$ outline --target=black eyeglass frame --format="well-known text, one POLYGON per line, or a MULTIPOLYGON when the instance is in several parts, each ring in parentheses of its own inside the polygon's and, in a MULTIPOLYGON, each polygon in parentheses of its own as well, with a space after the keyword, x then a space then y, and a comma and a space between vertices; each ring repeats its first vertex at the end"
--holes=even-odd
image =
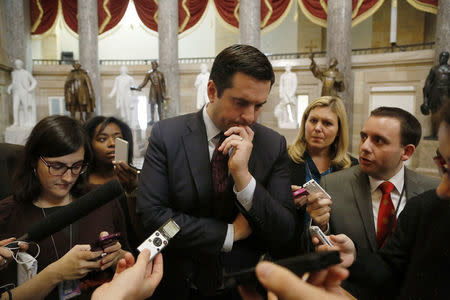
POLYGON ((71 174, 76 176, 79 175, 83 174, 87 171, 88 165, 88 163, 82 162, 82 164, 80 165, 75 164, 71 166, 70 167, 64 164, 60 163, 57 164, 61 164, 62 168, 65 171, 60 174, 54 174, 51 170, 53 166, 48 162, 41 156, 40 155, 40 160, 48 167, 48 171, 50 175, 55 176, 63 176, 69 169, 71 172, 71 174), (76 168, 80 168, 79 172, 77 174, 77 171, 73 172, 76 168))

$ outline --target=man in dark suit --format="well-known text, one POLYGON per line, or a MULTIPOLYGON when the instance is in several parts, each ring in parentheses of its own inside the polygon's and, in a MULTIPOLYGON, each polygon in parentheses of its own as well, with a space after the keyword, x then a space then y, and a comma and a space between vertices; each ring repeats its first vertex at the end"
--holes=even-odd
MULTIPOLYGON (((377 297, 381 299, 447 299, 450 292, 450 251, 450 204, 450 180, 448 167, 450 162, 450 102, 446 102, 439 113, 440 124, 438 134, 439 145, 436 157, 433 158, 442 177, 440 183, 436 189, 429 190, 414 198, 409 200, 399 218, 397 227, 385 246, 375 253, 367 249, 361 249, 358 244, 354 245, 346 235, 339 235, 335 237, 335 246, 332 250, 339 250, 343 261, 342 266, 350 268, 350 279, 369 290, 371 299, 377 297)), ((319 246, 319 250, 331 250, 331 247, 319 246)))
POLYGON ((245 45, 234 45, 225 49, 216 57, 211 70, 208 92, 210 103, 198 112, 160 121, 153 127, 140 179, 137 203, 137 210, 149 235, 171 217, 182 228, 164 253, 164 278, 157 295, 165 299, 225 299, 238 297, 236 293, 222 287, 222 274, 255 265, 260 255, 267 252, 277 255, 285 255, 297 235, 293 203, 290 188, 288 162, 285 138, 256 122, 274 81, 273 69, 266 56, 254 47, 245 45))

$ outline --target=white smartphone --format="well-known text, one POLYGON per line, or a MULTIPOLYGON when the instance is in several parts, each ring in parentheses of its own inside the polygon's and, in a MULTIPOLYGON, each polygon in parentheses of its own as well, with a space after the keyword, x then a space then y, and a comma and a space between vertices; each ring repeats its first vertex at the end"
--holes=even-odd
POLYGON ((115 161, 122 161, 128 163, 128 142, 125 140, 121 138, 116 138, 115 141, 115 161))
POLYGON ((321 243, 329 246, 334 247, 334 246, 331 242, 318 226, 311 226, 309 229, 310 233, 312 237, 317 237, 320 241, 321 243))

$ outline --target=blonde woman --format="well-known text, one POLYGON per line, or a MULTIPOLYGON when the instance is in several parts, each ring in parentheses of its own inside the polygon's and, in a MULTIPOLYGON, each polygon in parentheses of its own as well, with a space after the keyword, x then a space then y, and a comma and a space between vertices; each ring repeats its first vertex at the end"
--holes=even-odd
MULTIPOLYGON (((343 103, 339 98, 331 96, 324 96, 315 100, 308 105, 303 115, 299 134, 293 145, 289 147, 288 151, 290 158, 290 165, 292 188, 293 192, 297 190, 306 182, 314 178, 319 184, 321 177, 329 173, 338 171, 347 168, 358 163, 356 159, 348 155, 347 151, 348 143, 348 128, 347 117, 343 103)), ((318 198, 310 197, 315 201, 307 201, 306 196, 299 196, 294 198, 295 205, 299 208, 300 225, 303 227, 312 219, 312 223, 319 226, 323 231, 327 231, 327 226, 330 215, 330 211, 331 199, 325 198, 318 198)))

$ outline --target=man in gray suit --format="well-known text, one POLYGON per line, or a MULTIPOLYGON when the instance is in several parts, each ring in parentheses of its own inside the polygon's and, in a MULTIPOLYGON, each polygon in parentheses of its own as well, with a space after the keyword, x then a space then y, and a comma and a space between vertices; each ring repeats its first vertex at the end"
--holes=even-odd
POLYGON ((435 188, 438 184, 438 179, 419 174, 405 167, 404 163, 412 156, 421 138, 421 125, 415 117, 402 109, 389 107, 380 107, 373 111, 360 132, 361 139, 359 147, 359 165, 345 170, 328 175, 322 178, 321 185, 330 195, 332 200, 330 216, 330 233, 335 234, 343 233, 347 235, 354 241, 358 248, 363 248, 375 251, 384 245, 394 229, 396 224, 396 219, 404 207, 407 200, 427 190, 435 188), (383 182, 390 182, 392 190, 389 196, 383 196, 382 187, 383 182))

